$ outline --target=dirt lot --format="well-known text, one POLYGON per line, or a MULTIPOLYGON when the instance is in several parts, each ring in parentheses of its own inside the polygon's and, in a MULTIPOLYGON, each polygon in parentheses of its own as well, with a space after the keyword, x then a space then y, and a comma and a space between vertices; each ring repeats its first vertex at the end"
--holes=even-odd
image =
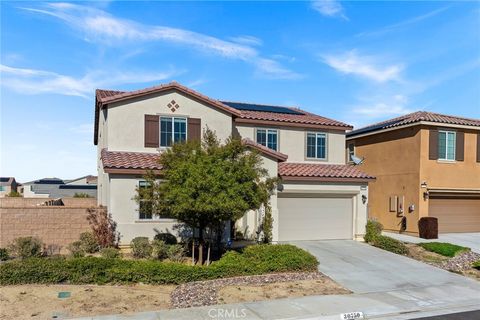
POLYGON ((126 286, 106 286, 42 285, 23 285, 15 286, 0 287, 0 319, 52 319, 55 315, 59 318, 78 316, 113 314, 120 314, 165 309, 170 306, 170 294, 176 286, 150 286, 146 285, 126 286), (58 298, 58 292, 71 292, 71 297, 62 299, 58 298))
MULTIPOLYGON (((64 285, 23 285, 0 287, 0 319, 48 319, 83 316, 114 314, 128 314, 138 312, 151 311, 171 308, 171 294, 176 287, 172 285, 166 286, 137 285, 125 286, 64 285), (64 298, 58 298, 58 292, 70 292, 70 297, 64 298)), ((316 279, 275 282, 255 285, 245 285, 242 281, 242 277, 235 278, 234 282, 239 281, 239 285, 226 285, 218 288, 218 304, 229 303, 255 301, 312 295, 335 294, 349 294, 348 290, 344 289, 329 278, 324 276, 316 279)))
POLYGON ((237 286, 239 285, 226 286, 220 289, 218 295, 218 302, 226 304, 240 302, 246 302, 285 298, 290 297, 299 297, 313 295, 344 294, 350 293, 351 292, 341 287, 329 278, 323 278, 325 279, 296 281, 253 286, 237 286))

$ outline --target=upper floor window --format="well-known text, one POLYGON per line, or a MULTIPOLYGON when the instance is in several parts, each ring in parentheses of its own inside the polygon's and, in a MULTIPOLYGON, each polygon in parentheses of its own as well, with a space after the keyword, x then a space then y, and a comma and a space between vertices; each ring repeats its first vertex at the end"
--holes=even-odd
POLYGON ((178 117, 160 117, 160 147, 168 147, 175 143, 185 141, 187 136, 187 119, 178 117))
POLYGON ((439 131, 438 134, 438 159, 443 160, 451 160, 451 161, 455 160, 456 146, 456 132, 454 131, 439 131))
MULTIPOLYGON (((152 205, 151 201, 141 199, 139 202, 139 219, 142 220, 151 220, 153 217, 152 209, 152 205)), ((139 184, 139 188, 141 189, 145 189, 149 187, 149 183, 145 181, 140 181, 139 184)))
POLYGON ((273 150, 277 151, 278 147, 278 131, 273 129, 257 129, 256 138, 256 142, 273 150))
POLYGON ((307 133, 307 158, 324 159, 326 159, 326 134, 324 133, 307 133))
POLYGON ((354 156, 355 152, 355 147, 354 143, 349 143, 348 146, 348 161, 353 161, 352 156, 354 156))

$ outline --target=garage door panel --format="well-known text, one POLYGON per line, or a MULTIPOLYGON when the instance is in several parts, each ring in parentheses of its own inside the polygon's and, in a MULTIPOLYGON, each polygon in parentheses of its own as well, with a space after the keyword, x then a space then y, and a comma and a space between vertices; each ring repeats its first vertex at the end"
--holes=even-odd
POLYGON ((315 197, 311 195, 295 196, 289 196, 278 198, 279 218, 279 241, 300 240, 344 239, 353 239, 352 211, 353 201, 351 197, 336 198, 332 197, 315 197))
POLYGON ((480 199, 441 198, 431 198, 429 201, 429 216, 438 218, 439 232, 441 233, 458 232, 480 232, 480 199))

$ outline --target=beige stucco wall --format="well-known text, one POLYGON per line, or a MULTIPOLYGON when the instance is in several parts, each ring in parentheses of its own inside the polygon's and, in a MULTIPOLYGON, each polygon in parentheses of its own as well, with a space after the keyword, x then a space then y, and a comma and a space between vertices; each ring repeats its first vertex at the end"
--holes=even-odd
POLYGON ((400 130, 396 130, 376 135, 354 139, 356 155, 361 158, 365 157, 364 163, 358 167, 361 170, 377 178, 369 184, 369 217, 380 221, 386 230, 399 231, 402 217, 395 212, 389 212, 389 197, 396 195, 404 198, 404 213, 407 218, 407 232, 418 233, 418 208, 420 201, 420 186, 419 182, 420 158, 420 143, 421 139, 419 127, 411 127, 400 130), (407 209, 411 204, 415 205, 415 210, 409 213, 407 209))
POLYGON ((345 155, 344 151, 345 141, 345 134, 343 131, 321 130, 313 130, 290 127, 262 127, 240 124, 235 125, 235 133, 239 135, 243 138, 249 138, 256 142, 255 128, 277 129, 279 133, 278 142, 278 151, 287 155, 288 155, 287 162, 328 163, 329 164, 345 164, 345 155), (314 160, 306 158, 306 132, 321 132, 327 134, 327 160, 314 160))
POLYGON ((423 181, 427 182, 428 188, 453 188, 480 189, 480 164, 476 162, 476 131, 467 129, 455 129, 465 132, 464 161, 447 162, 438 160, 429 160, 429 126, 413 126, 382 133, 348 140, 347 144, 352 141, 355 143, 355 154, 360 157, 365 157, 365 162, 359 168, 363 171, 375 176, 377 180, 369 184, 369 215, 382 223, 387 230, 400 231, 401 215, 389 211, 389 196, 394 195, 404 197, 404 214, 407 219, 407 233, 418 234, 418 219, 428 215, 428 200, 423 195, 427 189, 420 187, 423 181), (414 204, 414 209, 411 213, 407 207, 414 204))
POLYGON ((159 232, 170 232, 174 234, 174 227, 177 223, 176 220, 170 219, 144 220, 138 219, 139 214, 138 209, 138 205, 133 198, 136 193, 136 188, 138 185, 139 181, 143 180, 141 176, 123 175, 116 175, 110 174, 109 193, 114 196, 109 197, 108 207, 108 211, 112 214, 112 218, 117 222, 117 228, 120 233, 120 245, 128 245, 133 238, 139 236, 144 236, 152 238, 159 232))
POLYGON ((227 138, 232 134, 232 118, 230 114, 195 100, 185 95, 175 91, 172 91, 159 94, 152 94, 145 97, 138 98, 122 102, 113 103, 108 109, 108 150, 113 151, 156 152, 156 148, 148 148, 144 147, 144 118, 145 114, 156 114, 170 116, 201 118, 202 131, 208 126, 212 130, 216 132, 217 137, 224 141, 227 138), (180 106, 174 113, 166 105, 173 100, 180 106))

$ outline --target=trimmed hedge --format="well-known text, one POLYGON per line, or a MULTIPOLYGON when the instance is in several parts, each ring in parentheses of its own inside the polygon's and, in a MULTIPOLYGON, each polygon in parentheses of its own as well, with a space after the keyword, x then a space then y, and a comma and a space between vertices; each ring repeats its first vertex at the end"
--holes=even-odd
POLYGON ((369 243, 373 243, 376 237, 380 235, 383 229, 383 225, 380 223, 376 221, 372 220, 368 220, 366 226, 366 233, 364 237, 365 242, 369 243))
POLYGON ((470 248, 465 247, 452 244, 448 243, 438 242, 431 242, 427 243, 421 243, 418 245, 428 251, 434 252, 444 256, 450 257, 454 257, 456 254, 470 250, 470 248))
POLYGON ((408 249, 403 242, 400 241, 387 236, 379 235, 377 236, 376 236, 373 242, 373 246, 389 251, 393 253, 404 255, 408 253, 408 249))
POLYGON ((10 261, 0 265, 0 285, 10 285, 35 283, 48 284, 60 283, 83 284, 128 283, 171 284, 179 284, 192 281, 205 280, 244 275, 253 275, 274 272, 317 271, 318 262, 315 257, 303 250, 291 245, 257 245, 245 248, 241 253, 232 251, 228 252, 219 260, 208 266, 190 266, 185 264, 152 260, 132 260, 112 259, 93 257, 71 258, 56 257, 48 258, 34 258, 23 260, 10 261))

